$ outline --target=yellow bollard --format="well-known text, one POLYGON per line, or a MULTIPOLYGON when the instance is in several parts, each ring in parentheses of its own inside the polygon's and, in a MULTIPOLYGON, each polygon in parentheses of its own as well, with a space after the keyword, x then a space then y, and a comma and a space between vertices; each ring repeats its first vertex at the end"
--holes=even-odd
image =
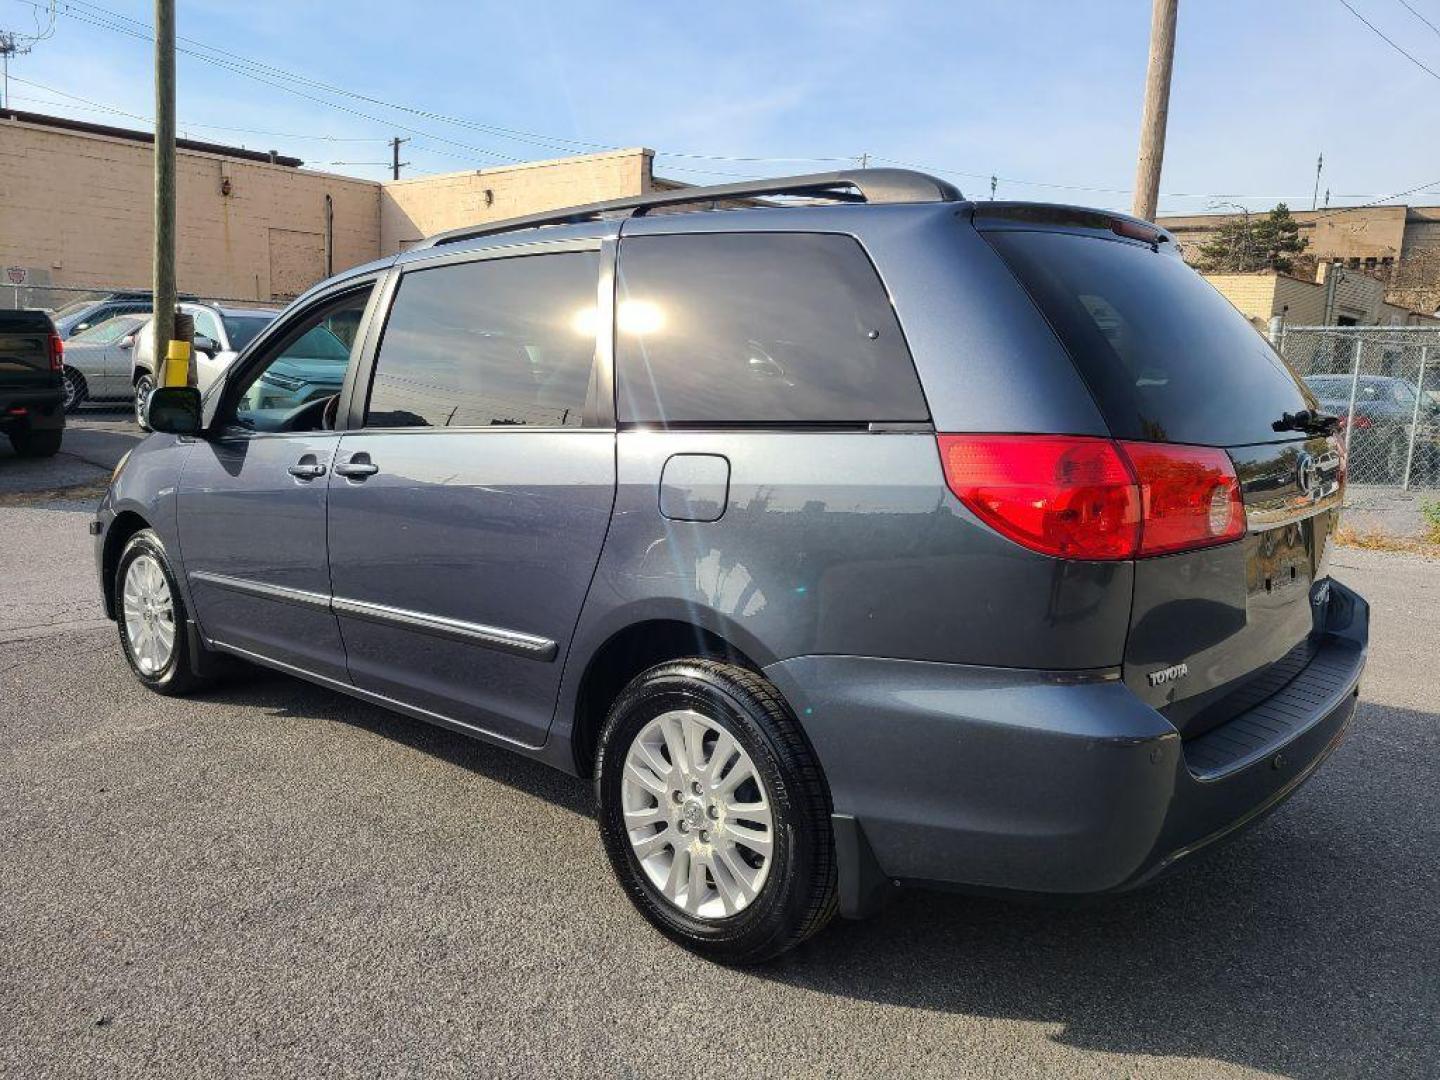
POLYGON ((190 342, 182 340, 170 340, 161 385, 167 387, 183 387, 188 385, 191 350, 190 342))

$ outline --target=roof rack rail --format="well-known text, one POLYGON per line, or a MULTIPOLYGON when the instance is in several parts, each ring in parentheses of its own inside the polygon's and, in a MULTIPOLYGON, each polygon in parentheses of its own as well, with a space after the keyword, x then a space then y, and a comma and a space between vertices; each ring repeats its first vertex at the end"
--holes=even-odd
POLYGON ((801 196, 822 197, 844 202, 863 202, 867 204, 949 202, 964 200, 959 189, 947 182, 917 171, 885 168, 867 168, 710 186, 688 187, 658 191, 449 230, 425 239, 410 250, 426 248, 545 225, 572 224, 592 220, 606 214, 641 215, 654 208, 675 205, 772 196, 801 196))

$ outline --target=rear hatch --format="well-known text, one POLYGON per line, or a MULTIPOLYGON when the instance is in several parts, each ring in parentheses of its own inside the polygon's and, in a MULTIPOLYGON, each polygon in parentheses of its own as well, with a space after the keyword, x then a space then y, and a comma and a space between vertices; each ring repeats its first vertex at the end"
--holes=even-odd
POLYGON ((976 225, 1031 295, 1072 357, 1116 440, 1225 449, 1236 468, 1247 521, 1242 539, 1136 561, 1134 602, 1122 673, 1132 691, 1165 714, 1187 739, 1203 733, 1253 705, 1259 687, 1273 692, 1278 677, 1304 669, 1327 547, 1337 519, 1343 473, 1337 439, 1287 428, 1285 417, 1315 407, 1314 400, 1263 337, 1229 303, 1182 261, 1169 237, 1140 225, 1087 212, 1013 213, 977 211, 976 225))
POLYGON ((51 353, 52 322, 43 311, 0 311, 0 386, 7 390, 21 390, 42 389, 58 385, 60 376, 52 366, 51 353))

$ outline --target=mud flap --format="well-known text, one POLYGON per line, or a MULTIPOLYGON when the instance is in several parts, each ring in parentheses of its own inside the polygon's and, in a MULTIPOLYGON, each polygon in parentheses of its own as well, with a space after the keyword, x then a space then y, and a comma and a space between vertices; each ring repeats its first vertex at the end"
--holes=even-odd
POLYGON ((836 847, 838 874, 839 914, 843 917, 853 919, 865 918, 878 912, 898 890, 881 869, 860 823, 851 815, 832 814, 832 825, 836 847))

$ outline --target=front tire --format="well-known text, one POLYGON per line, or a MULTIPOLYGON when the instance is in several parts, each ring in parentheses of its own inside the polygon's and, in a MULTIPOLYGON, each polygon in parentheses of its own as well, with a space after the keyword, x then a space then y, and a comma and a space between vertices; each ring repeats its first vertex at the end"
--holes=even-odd
POLYGON ((183 599, 161 540, 153 530, 145 529, 132 536, 121 553, 113 584, 116 621, 123 652, 133 674, 147 688, 162 695, 177 696, 189 693, 204 683, 194 673, 190 645, 186 632, 187 618, 183 599))
POLYGON ((738 666, 697 658, 662 664, 639 675, 615 701, 602 731, 597 755, 596 786, 602 840, 614 870, 630 899, 658 930, 693 951, 724 963, 758 963, 780 954, 821 929, 835 913, 837 892, 829 793, 819 764, 794 716, 773 686, 761 676, 738 666))
POLYGON ((63 369, 62 382, 64 396, 63 401, 63 409, 68 415, 76 412, 86 399, 88 395, 88 387, 83 375, 72 367, 67 366, 63 369))
POLYGON ((136 379, 134 385, 134 416, 136 424, 144 431, 151 430, 145 422, 144 411, 146 400, 154 386, 153 377, 147 372, 142 372, 136 379))

